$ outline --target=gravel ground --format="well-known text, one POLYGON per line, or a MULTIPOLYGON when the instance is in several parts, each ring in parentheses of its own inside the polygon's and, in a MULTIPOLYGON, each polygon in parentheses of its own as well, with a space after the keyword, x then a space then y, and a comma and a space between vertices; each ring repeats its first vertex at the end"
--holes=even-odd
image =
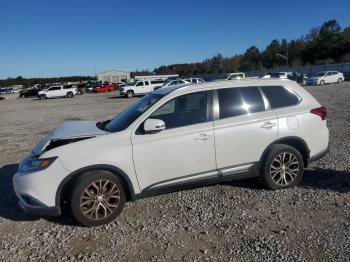
POLYGON ((328 125, 330 129, 330 154, 321 160, 314 163, 306 171, 301 185, 290 190, 272 191, 265 190, 254 180, 238 181, 189 190, 141 200, 134 203, 128 203, 119 218, 111 224, 96 228, 86 228, 78 226, 69 218, 46 219, 33 217, 24 213, 17 205, 17 200, 12 188, 12 176, 16 171, 18 161, 30 152, 35 143, 64 120, 81 119, 92 119, 101 120, 110 118, 135 100, 120 98, 112 94, 86 94, 70 99, 54 99, 42 101, 29 98, 25 99, 10 98, 0 102, 0 257, 1 261, 71 260, 92 261, 117 260, 124 261, 162 261, 166 260, 199 261, 205 260, 262 261, 350 261, 350 86, 350 82, 337 85, 329 85, 322 87, 306 87, 329 110, 328 125))

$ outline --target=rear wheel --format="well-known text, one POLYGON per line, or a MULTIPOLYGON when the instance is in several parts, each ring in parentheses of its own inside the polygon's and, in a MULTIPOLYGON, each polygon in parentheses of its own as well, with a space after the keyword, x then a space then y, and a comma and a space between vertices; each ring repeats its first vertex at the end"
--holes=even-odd
POLYGON ((339 78, 337 82, 338 84, 342 83, 342 78, 339 78))
POLYGON ((263 182, 266 187, 273 190, 280 189, 289 188, 295 186, 299 184, 302 178, 304 170, 304 165, 303 158, 301 154, 298 150, 293 147, 287 145, 277 144, 272 147, 267 156, 260 171, 260 175, 263 182))
POLYGON ((121 212, 125 204, 126 199, 125 192, 121 183, 115 175, 109 172, 101 170, 94 171, 91 171, 83 174, 75 181, 71 198, 71 212, 76 220, 83 225, 88 226, 96 226, 108 223, 115 219, 121 212))
POLYGON ((130 90, 128 91, 127 92, 127 96, 128 98, 132 98, 134 96, 134 92, 130 90))

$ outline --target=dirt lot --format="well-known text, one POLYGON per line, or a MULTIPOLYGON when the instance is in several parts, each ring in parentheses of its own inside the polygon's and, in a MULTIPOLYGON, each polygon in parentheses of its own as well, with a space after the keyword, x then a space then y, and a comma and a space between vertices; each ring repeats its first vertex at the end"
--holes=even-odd
POLYGON ((301 261, 350 261, 350 83, 339 84, 307 88, 319 101, 329 109, 328 123, 330 130, 330 154, 320 161, 313 163, 306 172, 301 185, 290 190, 274 191, 265 190, 253 180, 227 183, 154 197, 127 204, 122 214, 114 223, 98 228, 85 228, 78 226, 70 218, 46 219, 33 217, 24 213, 17 205, 17 200, 12 188, 12 176, 16 171, 19 160, 29 153, 36 142, 64 120, 101 120, 111 118, 136 99, 126 99, 117 97, 115 93, 103 94, 86 94, 70 99, 54 99, 42 101, 30 98, 22 99, 11 97, 0 102, 0 261, 63 260, 101 261, 106 260, 141 261, 150 260, 157 261, 172 260, 193 261, 210 260, 301 261))

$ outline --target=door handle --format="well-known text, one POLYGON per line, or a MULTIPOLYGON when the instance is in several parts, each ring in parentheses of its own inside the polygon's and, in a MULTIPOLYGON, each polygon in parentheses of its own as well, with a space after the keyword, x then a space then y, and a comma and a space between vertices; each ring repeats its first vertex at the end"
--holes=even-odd
POLYGON ((266 122, 260 127, 266 129, 270 129, 278 124, 270 122, 266 122))
POLYGON ((194 138, 194 140, 206 140, 210 138, 212 136, 204 133, 203 133, 199 135, 194 138))

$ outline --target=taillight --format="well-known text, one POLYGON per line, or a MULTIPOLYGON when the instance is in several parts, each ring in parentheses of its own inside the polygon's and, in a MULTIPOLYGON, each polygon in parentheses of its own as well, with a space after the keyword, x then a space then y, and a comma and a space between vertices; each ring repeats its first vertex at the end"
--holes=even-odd
POLYGON ((317 115, 321 117, 322 120, 325 120, 327 116, 327 111, 326 107, 318 107, 320 108, 315 108, 310 111, 312 113, 317 115))

